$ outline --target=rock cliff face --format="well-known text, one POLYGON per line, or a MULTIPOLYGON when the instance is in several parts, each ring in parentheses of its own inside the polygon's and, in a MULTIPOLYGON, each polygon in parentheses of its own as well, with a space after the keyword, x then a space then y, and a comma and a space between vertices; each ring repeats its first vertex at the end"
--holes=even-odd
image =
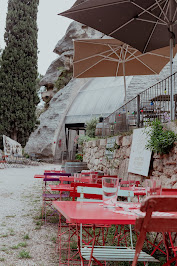
POLYGON ((58 58, 52 62, 43 78, 40 83, 41 86, 45 86, 49 88, 53 86, 55 82, 58 78, 62 72, 62 68, 68 69, 68 70, 72 68, 73 56, 73 40, 80 38, 89 38, 91 39, 100 38, 104 35, 103 34, 87 26, 81 24, 77 22, 72 22, 68 28, 64 37, 59 41, 54 49, 54 52, 59 55, 59 58, 58 58), (61 68, 60 70, 58 69, 61 68))

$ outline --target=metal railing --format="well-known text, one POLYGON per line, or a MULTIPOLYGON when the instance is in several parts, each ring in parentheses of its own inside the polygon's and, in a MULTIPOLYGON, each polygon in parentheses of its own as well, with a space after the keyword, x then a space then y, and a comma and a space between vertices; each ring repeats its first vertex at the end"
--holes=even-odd
POLYGON ((177 71, 172 76, 168 76, 168 77, 145 90, 140 93, 135 97, 122 106, 113 113, 104 119, 103 122, 99 124, 97 129, 98 135, 107 136, 116 135, 120 132, 126 132, 132 130, 132 129, 146 126, 149 122, 158 119, 163 122, 166 122, 170 120, 170 95, 171 85, 173 86, 174 92, 174 98, 173 103, 175 118, 177 117, 177 83, 176 85, 177 71))

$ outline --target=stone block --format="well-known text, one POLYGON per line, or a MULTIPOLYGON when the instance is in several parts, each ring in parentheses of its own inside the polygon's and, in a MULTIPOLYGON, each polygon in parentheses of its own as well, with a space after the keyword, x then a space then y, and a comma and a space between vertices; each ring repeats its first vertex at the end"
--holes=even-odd
POLYGON ((166 188, 170 188, 171 187, 170 183, 171 179, 169 179, 166 175, 162 175, 158 178, 160 178, 162 183, 162 187, 166 188))
POLYGON ((102 149, 100 150, 99 151, 99 157, 103 157, 105 153, 106 152, 102 149))
POLYGON ((127 147, 125 151, 125 156, 129 158, 130 156, 131 151, 131 147, 127 147))
POLYGON ((87 144, 88 142, 88 147, 91 148, 92 146, 92 141, 88 141, 87 144))
POLYGON ((165 163, 167 164, 165 165, 171 165, 176 166, 176 162, 174 161, 169 161, 165 163))
POLYGON ((116 141, 116 144, 121 146, 122 144, 122 136, 117 136, 115 137, 116 141))
POLYGON ((124 159, 126 160, 122 160, 120 163, 118 171, 118 177, 124 180, 127 180, 128 178, 128 169, 129 159, 124 159))
POLYGON ((89 142, 85 142, 84 145, 85 148, 89 148, 89 142))
POLYGON ((110 175, 118 175, 118 170, 116 169, 110 169, 110 175))
POLYGON ((107 143, 107 139, 100 139, 100 147, 105 147, 107 143))
POLYGON ((95 154, 98 150, 98 147, 96 147, 98 146, 94 147, 93 151, 95 154))
POLYGON ((103 158, 100 158, 100 163, 105 166, 107 165, 107 160, 104 156, 103 158))
POLYGON ((121 149, 116 149, 114 152, 114 158, 119 158, 121 155, 121 149))
POLYGON ((153 158, 156 159, 160 159, 161 157, 161 155, 156 153, 154 153, 153 158))
POLYGON ((94 161, 94 165, 97 166, 99 165, 99 159, 95 159, 94 161))
POLYGON ((114 161, 114 167, 117 168, 118 168, 120 164, 120 160, 116 159, 114 161))
POLYGON ((92 140, 94 141, 90 141, 92 142, 92 146, 93 148, 97 146, 96 144, 96 140, 92 140))
POLYGON ((160 175, 161 174, 157 171, 152 171, 152 176, 155 177, 159 177, 160 175))
POLYGON ((92 147, 99 147, 100 143, 100 142, 99 138, 98 140, 94 140, 90 141, 92 142, 92 147))
POLYGON ((130 146, 131 145, 132 137, 130 136, 124 136, 122 140, 122 146, 130 146))
POLYGON ((174 149, 174 153, 177 154, 177 146, 175 144, 173 151, 174 149))
POLYGON ((95 159, 99 159, 100 158, 99 153, 100 152, 96 152, 95 155, 95 159))
POLYGON ((172 167, 164 167, 163 172, 167 177, 171 178, 174 173, 174 168, 172 167))
POLYGON ((176 181, 177 183, 177 175, 175 173, 173 176, 172 174, 171 180, 172 182, 176 181))
POLYGON ((162 160, 157 160, 159 159, 153 161, 153 170, 161 172, 163 172, 163 164, 162 160))

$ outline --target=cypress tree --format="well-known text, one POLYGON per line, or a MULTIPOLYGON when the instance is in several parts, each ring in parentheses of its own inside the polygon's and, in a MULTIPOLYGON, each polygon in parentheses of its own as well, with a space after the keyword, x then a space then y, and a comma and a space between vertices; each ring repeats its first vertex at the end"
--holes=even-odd
POLYGON ((34 129, 36 122, 36 116, 35 114, 36 106, 39 101, 36 91, 36 82, 38 73, 37 70, 37 35, 38 31, 37 24, 37 15, 39 0, 8 0, 8 11, 6 21, 6 30, 4 36, 6 46, 2 54, 2 59, 0 71, 0 135, 4 134, 19 142, 24 146, 30 134, 34 129))

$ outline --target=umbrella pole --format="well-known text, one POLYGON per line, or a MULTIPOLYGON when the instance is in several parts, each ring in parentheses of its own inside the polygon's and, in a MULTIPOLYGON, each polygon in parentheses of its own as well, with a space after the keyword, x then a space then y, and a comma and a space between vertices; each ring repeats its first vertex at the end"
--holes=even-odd
MULTIPOLYGON (((173 39, 172 35, 171 35, 170 40, 170 74, 171 78, 169 79, 171 79, 170 90, 170 117, 172 122, 174 119, 174 103, 173 105, 174 100, 174 96, 173 79, 172 75, 173 73, 173 39)), ((170 21, 172 21, 172 8, 173 10, 172 0, 170 0, 170 21)), ((170 26, 170 33, 172 34, 173 30, 173 26, 171 24, 170 26)))
MULTIPOLYGON (((126 87, 126 83, 125 70, 125 64, 123 61, 123 70, 124 82, 124 86, 125 96, 124 101, 126 105, 127 99, 127 94, 126 87)), ((126 124, 127 122, 127 105, 125 106, 126 116, 126 124)))
POLYGON ((173 40, 171 37, 170 42, 170 76, 171 76, 170 80, 171 78, 170 83, 171 83, 170 86, 170 113, 171 121, 175 120, 174 119, 174 106, 173 102, 174 96, 173 79, 172 75, 173 73, 173 40))

